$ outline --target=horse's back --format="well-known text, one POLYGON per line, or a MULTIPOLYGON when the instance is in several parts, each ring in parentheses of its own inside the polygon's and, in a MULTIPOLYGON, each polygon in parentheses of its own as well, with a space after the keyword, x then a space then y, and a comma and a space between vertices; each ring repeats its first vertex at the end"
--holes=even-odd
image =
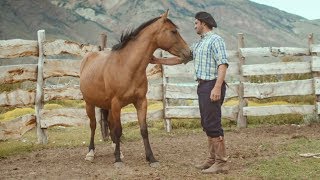
POLYGON ((91 66, 97 66, 101 67, 101 63, 103 63, 103 61, 106 61, 108 55, 109 57, 110 53, 109 51, 101 51, 99 52, 90 52, 85 55, 82 60, 80 68, 80 77, 83 72, 85 68, 86 69, 91 66))

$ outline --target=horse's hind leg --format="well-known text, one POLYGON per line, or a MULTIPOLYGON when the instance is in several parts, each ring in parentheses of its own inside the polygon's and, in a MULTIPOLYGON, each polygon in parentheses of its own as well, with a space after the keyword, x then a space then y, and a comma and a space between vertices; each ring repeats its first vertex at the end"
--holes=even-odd
POLYGON ((156 167, 160 165, 159 164, 157 160, 154 157, 149 141, 147 125, 146 121, 147 105, 147 99, 145 98, 141 98, 143 99, 140 99, 135 103, 134 104, 137 110, 138 121, 139 121, 141 135, 143 139, 145 150, 146 156, 146 160, 150 162, 150 166, 152 167, 156 167))
POLYGON ((91 134, 89 148, 89 152, 86 156, 85 160, 92 161, 93 161, 94 157, 94 152, 95 148, 94 143, 94 139, 96 127, 95 109, 95 108, 96 107, 88 104, 86 104, 86 111, 88 116, 90 120, 90 124, 91 134))
POLYGON ((111 105, 111 115, 112 117, 109 121, 110 128, 112 141, 115 143, 115 149, 114 153, 115 157, 115 165, 116 167, 120 167, 123 166, 122 159, 121 161, 120 154, 120 140, 122 133, 122 128, 120 118, 121 108, 118 100, 117 99, 113 99, 111 105))

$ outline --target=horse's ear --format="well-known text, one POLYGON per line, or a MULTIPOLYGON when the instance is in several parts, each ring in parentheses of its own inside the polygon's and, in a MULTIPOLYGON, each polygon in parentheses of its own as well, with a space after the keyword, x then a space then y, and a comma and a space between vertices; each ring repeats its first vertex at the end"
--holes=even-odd
POLYGON ((165 20, 166 20, 169 14, 169 9, 167 9, 167 11, 163 14, 161 16, 162 19, 165 20))

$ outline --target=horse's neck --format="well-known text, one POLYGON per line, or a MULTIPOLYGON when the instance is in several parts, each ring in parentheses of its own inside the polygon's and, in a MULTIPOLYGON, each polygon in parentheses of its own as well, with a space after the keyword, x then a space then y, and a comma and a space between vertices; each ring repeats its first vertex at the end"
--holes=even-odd
POLYGON ((142 35, 136 39, 129 44, 122 50, 122 54, 125 58, 124 60, 126 65, 131 66, 131 68, 145 70, 149 63, 150 59, 157 48, 156 44, 154 42, 153 44, 152 35, 148 35, 150 36, 142 35))

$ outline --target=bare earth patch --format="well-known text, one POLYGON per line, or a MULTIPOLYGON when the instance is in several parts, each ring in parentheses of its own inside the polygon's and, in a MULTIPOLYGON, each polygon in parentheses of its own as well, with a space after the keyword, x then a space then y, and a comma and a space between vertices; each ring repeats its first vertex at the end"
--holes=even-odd
MULTIPOLYGON (((194 168, 194 164, 202 161, 207 155, 207 150, 206 137, 204 133, 193 133, 191 129, 189 135, 175 135, 171 137, 153 137, 150 132, 150 138, 151 146, 156 157, 160 162, 160 167, 156 168, 150 167, 145 159, 145 155, 142 140, 131 142, 125 142, 120 145, 125 158, 123 159, 125 166, 121 168, 116 168, 112 165, 114 161, 113 150, 109 143, 96 145, 96 157, 93 163, 88 162, 84 160, 87 151, 84 147, 48 149, 32 152, 22 155, 11 156, 0 160, 0 179, 195 179, 230 178, 235 179, 242 178, 246 178, 248 167, 260 160, 267 159, 277 156, 282 147, 295 138, 306 138, 312 140, 320 140, 320 125, 304 126, 282 125, 284 126, 268 126, 257 128, 251 128, 228 131, 225 135, 226 140, 227 152, 229 156, 228 162, 230 169, 229 174, 209 175, 204 175, 198 170, 194 168)), ((262 178, 260 177, 251 177, 254 178, 262 178)))

